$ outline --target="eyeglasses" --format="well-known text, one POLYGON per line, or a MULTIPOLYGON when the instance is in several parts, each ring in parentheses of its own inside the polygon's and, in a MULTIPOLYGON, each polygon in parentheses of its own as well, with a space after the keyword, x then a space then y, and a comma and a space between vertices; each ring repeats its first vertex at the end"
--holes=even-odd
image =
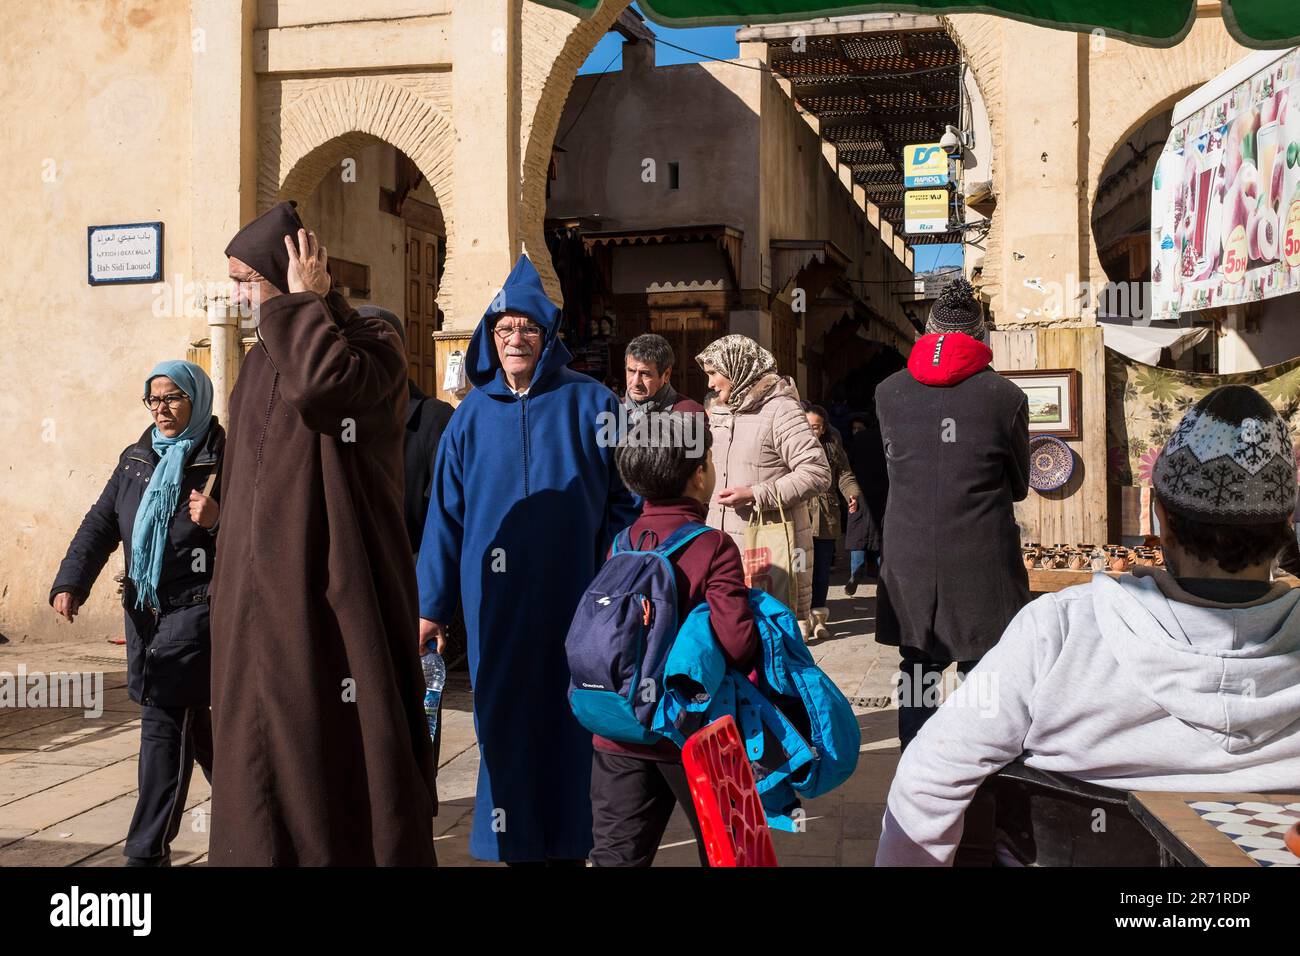
POLYGON ((183 402, 188 401, 188 396, 181 393, 173 393, 161 397, 155 396, 150 396, 142 400, 146 407, 152 412, 156 412, 164 402, 170 410, 174 410, 180 407, 183 402))
POLYGON ((539 339, 543 334, 543 329, 538 325, 529 323, 524 325, 515 325, 507 326, 499 324, 493 328, 493 332, 501 341, 507 341, 516 333, 521 333, 526 339, 539 339))

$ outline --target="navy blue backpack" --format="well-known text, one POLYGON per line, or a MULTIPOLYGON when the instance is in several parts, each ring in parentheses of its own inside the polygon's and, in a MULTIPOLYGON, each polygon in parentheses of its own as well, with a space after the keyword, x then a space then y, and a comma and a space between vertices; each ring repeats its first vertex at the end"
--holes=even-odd
POLYGON ((667 657, 679 630, 676 578, 670 556, 710 528, 697 522, 689 522, 674 531, 660 546, 651 550, 639 550, 649 532, 644 532, 633 548, 627 528, 615 538, 610 555, 581 599, 564 643, 571 675, 569 703, 581 726, 609 740, 635 744, 653 744, 666 738, 650 729, 663 688, 663 676, 667 657))

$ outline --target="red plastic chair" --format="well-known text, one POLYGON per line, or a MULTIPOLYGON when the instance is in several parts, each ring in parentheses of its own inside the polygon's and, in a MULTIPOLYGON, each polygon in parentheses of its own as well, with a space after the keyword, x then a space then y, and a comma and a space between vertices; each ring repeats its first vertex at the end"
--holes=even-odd
POLYGON ((683 763, 710 865, 714 867, 777 867, 775 852, 748 758, 734 719, 729 715, 714 722, 688 738, 683 749, 683 763))

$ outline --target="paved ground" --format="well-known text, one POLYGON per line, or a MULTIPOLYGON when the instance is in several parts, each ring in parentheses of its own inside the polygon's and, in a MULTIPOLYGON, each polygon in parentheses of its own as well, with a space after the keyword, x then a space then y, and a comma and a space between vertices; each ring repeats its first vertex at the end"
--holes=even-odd
MULTIPOLYGON (((81 711, 50 708, 0 708, 0 866, 118 866, 123 863, 122 846, 136 799, 139 708, 126 697, 125 649, 110 644, 56 643, 0 646, 0 672, 37 671, 103 672, 105 705, 101 716, 88 719, 81 711)), ((862 587, 851 600, 837 583, 830 597, 834 637, 811 645, 815 658, 854 703, 864 735, 861 757, 855 776, 835 792, 808 803, 806 832, 773 834, 781 865, 852 866, 872 864, 885 799, 898 757, 896 716, 888 699, 897 657, 874 643, 874 587, 862 587)), ((434 829, 440 863, 447 865, 479 865, 466 852, 478 758, 474 741, 467 674, 451 673, 446 693, 439 786, 442 808, 434 829)), ((205 863, 210 825, 208 785, 196 767, 181 833, 172 847, 176 865, 205 863)), ((655 865, 698 865, 691 828, 679 810, 670 824, 655 865)), ((841 553, 836 583, 845 577, 846 556, 841 553)))

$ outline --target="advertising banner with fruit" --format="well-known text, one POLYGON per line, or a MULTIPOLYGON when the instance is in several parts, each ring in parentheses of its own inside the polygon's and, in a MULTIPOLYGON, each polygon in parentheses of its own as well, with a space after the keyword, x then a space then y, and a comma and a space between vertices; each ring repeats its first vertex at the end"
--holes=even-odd
POLYGON ((1183 312, 1254 301, 1300 291, 1300 50, 1294 50, 1174 127, 1154 172, 1152 217, 1152 318, 1171 319, 1183 312))

